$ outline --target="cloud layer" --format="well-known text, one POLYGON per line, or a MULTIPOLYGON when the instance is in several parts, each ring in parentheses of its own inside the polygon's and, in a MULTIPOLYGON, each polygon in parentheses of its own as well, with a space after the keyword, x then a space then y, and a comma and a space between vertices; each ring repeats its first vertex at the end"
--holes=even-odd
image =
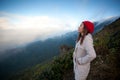
POLYGON ((67 18, 69 17, 62 19, 55 18, 48 16, 24 16, 18 15, 2 12, 0 12, 0 39, 1 37, 0 42, 0 50, 4 48, 6 48, 10 46, 14 46, 23 44, 31 42, 37 39, 42 40, 44 40, 48 38, 48 37, 52 37, 60 35, 67 32, 75 30, 78 27, 74 26, 76 25, 76 21, 72 18, 67 18))

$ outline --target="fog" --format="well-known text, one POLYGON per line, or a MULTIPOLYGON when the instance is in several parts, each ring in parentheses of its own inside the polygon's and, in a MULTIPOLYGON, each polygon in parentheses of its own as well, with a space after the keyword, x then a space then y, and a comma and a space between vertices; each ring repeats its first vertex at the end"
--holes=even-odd
POLYGON ((14 47, 27 44, 28 43, 32 42, 36 40, 44 40, 50 37, 59 36, 67 32, 72 31, 77 29, 77 25, 76 27, 77 22, 78 21, 76 21, 72 18, 66 17, 68 18, 61 19, 56 17, 42 16, 28 16, 18 15, 7 13, 1 12, 0 15, 0 39, 1 37, 0 42, 0 51, 7 49, 11 47, 14 47))

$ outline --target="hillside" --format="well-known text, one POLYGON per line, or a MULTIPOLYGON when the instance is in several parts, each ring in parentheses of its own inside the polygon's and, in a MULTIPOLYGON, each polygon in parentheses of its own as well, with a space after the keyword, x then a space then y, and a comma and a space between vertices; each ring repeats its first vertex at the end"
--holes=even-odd
MULTIPOLYGON (((7 78, 10 74, 15 74, 15 73, 25 69, 28 68, 29 68, 38 64, 40 64, 44 62, 44 61, 48 61, 52 59, 54 55, 55 56, 58 56, 60 54, 60 50, 59 48, 63 43, 63 45, 72 46, 72 48, 75 44, 75 39, 77 38, 77 34, 78 34, 76 30, 75 31, 71 31, 64 34, 63 35, 50 38, 47 39, 43 41, 39 40, 38 39, 30 43, 25 46, 22 46, 6 50, 2 52, 0 52, 0 77, 2 80, 6 80, 3 78, 7 78)), ((104 26, 109 24, 116 20, 117 18, 118 20, 118 15, 117 17, 113 17, 108 19, 105 19, 94 22, 95 26, 95 29, 94 34, 99 31, 103 28, 104 28, 104 26)))
MULTIPOLYGON (((91 68, 90 73, 87 79, 88 80, 119 80, 120 78, 120 59, 120 25, 120 18, 115 21, 107 26, 104 27, 103 30, 102 30, 94 35, 94 44, 97 55, 97 57, 91 64, 91 68)), ((72 55, 74 48, 70 49, 66 49, 65 47, 66 52, 64 51, 65 53, 58 56, 54 57, 52 61, 44 63, 45 64, 38 64, 35 66, 29 69, 27 69, 23 71, 19 72, 13 76, 11 76, 9 80, 73 80, 74 76, 73 72, 73 68, 72 55)), ((61 52, 62 54, 62 51, 61 52)))

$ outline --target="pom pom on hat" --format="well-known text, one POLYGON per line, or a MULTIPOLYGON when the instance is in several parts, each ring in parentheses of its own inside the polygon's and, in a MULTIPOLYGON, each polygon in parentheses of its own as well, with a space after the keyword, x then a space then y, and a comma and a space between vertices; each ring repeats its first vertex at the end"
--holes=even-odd
POLYGON ((94 31, 94 23, 93 23, 89 21, 83 21, 83 23, 90 33, 93 33, 94 31))

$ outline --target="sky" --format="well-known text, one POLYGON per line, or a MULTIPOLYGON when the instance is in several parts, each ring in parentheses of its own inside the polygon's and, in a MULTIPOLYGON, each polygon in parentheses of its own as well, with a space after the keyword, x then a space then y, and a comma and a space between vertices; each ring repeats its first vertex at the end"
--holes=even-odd
POLYGON ((120 5, 120 0, 0 0, 0 43, 0 51, 4 49, 12 46, 16 46, 31 42, 37 39, 44 40, 48 38, 49 37, 57 36, 67 32, 73 31, 77 29, 80 23, 84 20, 97 21, 108 18, 116 16, 120 16, 120 10, 119 3, 120 5))

